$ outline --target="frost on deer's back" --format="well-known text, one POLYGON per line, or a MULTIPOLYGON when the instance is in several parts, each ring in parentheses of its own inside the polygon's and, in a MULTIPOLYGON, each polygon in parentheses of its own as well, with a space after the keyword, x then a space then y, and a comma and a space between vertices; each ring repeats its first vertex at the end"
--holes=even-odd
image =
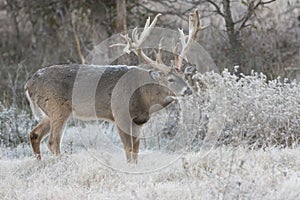
POLYGON ((42 76, 45 72, 45 68, 40 68, 42 69, 40 69, 35 73, 39 76, 42 76))

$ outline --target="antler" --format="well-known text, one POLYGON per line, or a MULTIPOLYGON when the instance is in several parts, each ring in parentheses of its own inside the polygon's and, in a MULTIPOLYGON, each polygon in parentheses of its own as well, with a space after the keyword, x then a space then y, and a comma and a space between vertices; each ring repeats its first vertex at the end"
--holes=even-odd
MULTIPOLYGON (((120 35, 127 43, 120 43, 109 46, 111 47, 118 46, 122 46, 124 47, 123 51, 128 54, 131 52, 135 53, 139 57, 145 62, 158 69, 165 73, 169 72, 170 68, 162 62, 162 53, 161 49, 162 49, 161 45, 162 39, 160 40, 158 52, 155 55, 157 60, 153 60, 149 57, 142 51, 141 47, 143 43, 148 37, 155 26, 158 18, 162 14, 157 14, 151 24, 150 21, 150 17, 148 17, 147 21, 141 34, 139 34, 136 27, 132 32, 132 37, 130 38, 128 34, 120 35)), ((200 21, 198 9, 195 9, 194 12, 190 13, 189 18, 189 34, 185 35, 182 29, 178 29, 179 31, 179 40, 181 48, 179 56, 177 52, 179 44, 178 42, 173 50, 174 58, 175 58, 173 66, 178 72, 182 72, 182 63, 184 58, 187 62, 187 58, 186 55, 193 41, 196 37, 199 30, 206 28, 207 27, 200 27, 200 21)))
POLYGON ((182 29, 178 29, 180 37, 179 38, 181 47, 182 48, 178 56, 177 51, 179 44, 176 45, 173 51, 174 57, 175 58, 174 63, 174 68, 178 69, 177 70, 177 71, 182 72, 182 63, 184 58, 187 62, 187 58, 186 55, 192 43, 196 38, 198 31, 201 30, 205 29, 207 27, 200 27, 200 19, 198 9, 195 9, 194 12, 190 13, 189 16, 189 34, 187 35, 185 35, 182 29))
POLYGON ((156 52, 156 59, 155 61, 153 60, 149 57, 142 51, 141 46, 143 43, 147 38, 148 37, 155 26, 158 18, 161 14, 157 14, 151 24, 150 23, 150 18, 149 16, 147 20, 143 30, 141 34, 139 36, 138 30, 137 28, 133 29, 131 38, 127 35, 129 34, 122 35, 121 33, 121 37, 127 42, 125 44, 121 43, 111 45, 111 47, 116 46, 124 46, 124 47, 123 51, 128 54, 131 52, 133 52, 145 62, 149 64, 153 67, 158 69, 165 73, 169 72, 170 71, 170 67, 169 67, 162 62, 161 40, 160 39, 159 50, 157 54, 156 52))

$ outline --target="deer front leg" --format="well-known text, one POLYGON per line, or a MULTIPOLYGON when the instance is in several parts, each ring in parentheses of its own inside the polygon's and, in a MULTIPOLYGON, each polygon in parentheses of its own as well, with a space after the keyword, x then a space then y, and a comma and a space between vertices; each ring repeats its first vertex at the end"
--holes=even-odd
POLYGON ((140 138, 137 137, 135 140, 133 147, 133 153, 132 154, 134 162, 137 163, 139 150, 140 142, 140 138))
POLYGON ((52 154, 56 155, 60 155, 60 147, 61 139, 64 129, 66 123, 71 112, 65 111, 61 109, 61 113, 57 113, 58 117, 51 117, 50 124, 50 134, 47 145, 52 154))
POLYGON ((41 142, 44 137, 49 133, 50 129, 50 121, 48 117, 46 117, 31 131, 29 135, 32 148, 35 155, 38 160, 41 160, 40 145, 41 142))
POLYGON ((134 134, 133 135, 125 133, 122 129, 118 127, 118 131, 122 142, 124 147, 125 152, 127 160, 128 163, 135 162, 133 163, 137 163, 138 155, 139 151, 140 139, 141 138, 133 136, 134 134))

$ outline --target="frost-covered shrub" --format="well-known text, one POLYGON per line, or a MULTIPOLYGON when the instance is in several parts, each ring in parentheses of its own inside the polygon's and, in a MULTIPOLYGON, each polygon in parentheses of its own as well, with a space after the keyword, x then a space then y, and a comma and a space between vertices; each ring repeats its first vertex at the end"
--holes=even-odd
POLYGON ((192 96, 179 98, 176 106, 170 106, 166 109, 152 115, 151 120, 143 127, 141 136, 143 137, 141 147, 143 148, 162 151, 179 151, 183 149, 188 149, 197 151, 207 144, 222 144, 236 146, 240 145, 252 148, 263 148, 268 146, 285 147, 293 147, 299 142, 300 136, 298 132, 300 124, 300 86, 298 83, 280 79, 268 80, 264 74, 251 72, 251 75, 243 75, 240 77, 231 74, 226 70, 219 74, 211 72, 203 74, 198 74, 194 75, 194 82, 198 91, 192 96))
POLYGON ((208 119, 206 136, 213 137, 218 137, 218 141, 224 144, 238 145, 243 144, 252 147, 279 146, 292 146, 299 143, 300 107, 300 85, 295 82, 288 82, 288 80, 281 80, 280 78, 273 80, 267 80, 266 76, 262 74, 252 72, 251 75, 239 77, 232 75, 226 70, 220 75, 212 72, 201 75, 197 74, 194 78, 206 86, 205 92, 201 91, 197 93, 202 104, 198 104, 199 111, 207 115, 208 119))
MULTIPOLYGON (((267 80, 266 76, 262 74, 253 72, 251 75, 237 77, 226 70, 220 74, 210 72, 203 74, 197 74, 193 76, 198 90, 194 95, 187 97, 180 97, 177 104, 153 114, 149 122, 141 129, 141 149, 163 150, 174 151, 185 149, 198 150, 204 145, 212 141, 215 143, 235 146, 240 145, 247 146, 251 148, 261 148, 269 146, 284 147, 293 147, 299 143, 300 107, 300 84, 279 79, 271 80, 267 80)), ((29 131, 32 129, 34 121, 25 111, 19 111, 14 108, 6 108, 0 104, 0 141, 2 146, 9 146, 14 147, 21 143, 28 142, 27 136, 29 131)), ((106 135, 113 144, 117 144, 122 148, 117 131, 110 126, 98 126, 97 129, 106 135)), ((89 134, 84 134, 84 138, 91 147, 100 146, 97 141, 102 139, 96 130, 94 135, 90 129, 89 134)), ((79 138, 70 133, 70 138, 65 138, 65 144, 72 143, 79 138)), ((74 146, 79 147, 78 145, 74 143, 74 146)))
POLYGON ((27 137, 30 130, 32 129, 34 120, 33 120, 31 116, 23 110, 19 111, 19 110, 13 107, 7 108, 0 103, 0 146, 9 147, 14 147, 21 143, 23 143, 28 142, 28 141, 27 137))

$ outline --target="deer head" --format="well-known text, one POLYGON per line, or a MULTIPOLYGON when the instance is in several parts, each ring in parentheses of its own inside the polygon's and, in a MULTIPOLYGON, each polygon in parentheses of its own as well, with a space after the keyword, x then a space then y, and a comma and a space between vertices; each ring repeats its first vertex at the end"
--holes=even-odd
POLYGON ((143 30, 140 34, 138 31, 137 27, 133 30, 130 38, 128 34, 122 35, 124 34, 119 35, 124 39, 125 43, 120 43, 112 45, 111 47, 118 46, 124 47, 123 51, 128 54, 132 52, 140 58, 146 63, 150 65, 155 69, 160 71, 151 71, 150 74, 153 79, 156 80, 165 85, 169 88, 174 92, 176 96, 181 95, 190 94, 192 93, 189 89, 183 90, 180 86, 182 82, 185 72, 193 71, 195 68, 195 66, 190 66, 183 68, 183 60, 189 62, 186 55, 192 43, 196 38, 198 32, 205 27, 200 27, 200 21, 199 16, 198 9, 195 9, 189 16, 189 30, 188 35, 185 35, 182 29, 179 29, 179 41, 173 49, 173 53, 174 59, 171 66, 167 66, 163 61, 162 56, 162 50, 161 39, 159 45, 158 50, 155 54, 155 60, 154 60, 146 55, 141 48, 142 44, 146 41, 148 37, 151 33, 155 26, 160 15, 162 14, 157 14, 152 22, 150 24, 150 16, 147 20, 143 30), (180 50, 179 54, 177 53, 180 46, 180 50))

